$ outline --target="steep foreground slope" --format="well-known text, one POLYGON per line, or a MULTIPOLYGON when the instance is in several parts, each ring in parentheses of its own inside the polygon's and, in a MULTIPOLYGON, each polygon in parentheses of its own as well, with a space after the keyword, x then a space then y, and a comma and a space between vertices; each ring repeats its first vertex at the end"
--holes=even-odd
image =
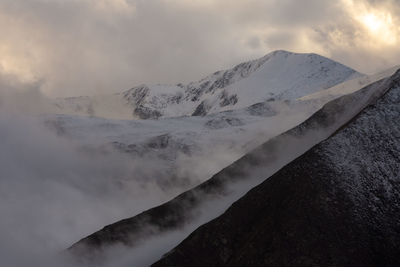
MULTIPOLYGON (((118 245, 126 245, 130 247, 137 247, 149 242, 162 243, 154 239, 162 238, 165 233, 181 233, 183 229, 190 232, 202 224, 219 215, 234 201, 241 197, 245 192, 261 182, 271 174, 327 137, 354 116, 368 104, 388 89, 392 87, 398 78, 398 74, 374 83, 367 87, 350 95, 344 96, 329 103, 302 124, 283 134, 271 140, 223 170, 204 183, 193 189, 182 194, 169 202, 128 219, 112 224, 80 241, 69 249, 75 254, 94 259, 102 257, 111 246, 118 245)), ((170 239, 170 245, 174 246, 181 241, 185 234, 181 234, 170 239)))
POLYGON ((400 86, 400 71, 392 77, 389 91, 375 103, 365 109, 349 123, 340 129, 328 139, 320 143, 273 175, 260 185, 256 187, 235 203, 221 216, 197 229, 185 240, 153 266, 157 267, 166 266, 400 266, 400 86))
POLYGON ((186 84, 168 85, 141 85, 118 94, 88 97, 88 96, 60 99, 55 100, 54 107, 56 113, 81 115, 125 119, 133 118, 146 119, 153 119, 163 117, 188 116, 201 116, 222 111, 242 108, 268 100, 289 100, 304 96, 360 76, 361 74, 350 68, 327 58, 314 54, 300 54, 283 51, 275 51, 259 59, 239 64, 231 69, 216 72, 198 81, 186 84))

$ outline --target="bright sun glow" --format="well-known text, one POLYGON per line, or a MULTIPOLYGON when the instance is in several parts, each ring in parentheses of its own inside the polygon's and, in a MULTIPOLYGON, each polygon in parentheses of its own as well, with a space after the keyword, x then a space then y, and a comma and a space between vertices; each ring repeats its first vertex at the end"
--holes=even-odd
POLYGON ((359 22, 362 27, 366 30, 365 34, 368 34, 370 40, 368 44, 370 46, 380 47, 383 45, 395 45, 398 41, 398 29, 393 20, 392 16, 388 10, 372 8, 372 7, 362 2, 358 2, 351 0, 342 0, 346 7, 349 13, 355 20, 359 22))
POLYGON ((13 57, 11 53, 9 54, 5 54, 0 52, 0 72, 7 74, 9 74, 18 76, 21 81, 26 82, 32 82, 36 80, 35 76, 31 71, 29 67, 29 61, 24 60, 23 58, 13 57))
POLYGON ((381 42, 390 45, 396 44, 397 40, 397 36, 391 15, 388 13, 378 12, 373 13, 368 13, 359 17, 360 22, 364 25, 372 36, 376 38, 381 42))
POLYGON ((384 28, 385 27, 384 23, 385 24, 383 20, 379 18, 374 14, 370 13, 370 14, 363 15, 361 19, 365 26, 372 32, 376 32, 380 29, 384 28))

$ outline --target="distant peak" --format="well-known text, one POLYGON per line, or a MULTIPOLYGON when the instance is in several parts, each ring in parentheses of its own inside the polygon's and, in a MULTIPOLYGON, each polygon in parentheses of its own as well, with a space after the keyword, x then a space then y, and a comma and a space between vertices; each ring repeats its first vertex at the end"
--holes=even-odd
POLYGON ((304 56, 310 56, 321 57, 323 56, 313 53, 298 53, 285 50, 276 50, 267 54, 263 57, 261 59, 265 58, 269 58, 279 56, 289 56, 293 55, 304 56))
POLYGON ((296 53, 284 50, 276 50, 274 51, 273 51, 260 58, 255 60, 256 61, 264 63, 270 59, 273 58, 286 58, 293 55, 310 55, 308 54, 304 54, 296 53))
POLYGON ((267 55, 289 55, 294 54, 296 53, 284 50, 276 50, 272 52, 267 55))

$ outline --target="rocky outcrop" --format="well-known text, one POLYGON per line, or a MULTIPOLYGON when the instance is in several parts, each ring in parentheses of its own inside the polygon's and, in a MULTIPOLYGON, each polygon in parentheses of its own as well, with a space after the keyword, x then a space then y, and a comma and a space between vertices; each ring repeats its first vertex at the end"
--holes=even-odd
POLYGON ((202 101, 196 108, 192 114, 192 116, 203 116, 207 115, 207 114, 211 107, 207 102, 208 101, 202 101))
POLYGON ((127 102, 135 105, 138 106, 142 104, 147 96, 148 96, 150 89, 149 87, 145 85, 141 85, 141 86, 136 87, 129 90, 123 93, 123 97, 127 100, 127 102))
POLYGON ((254 104, 247 108, 246 107, 246 111, 251 115, 256 116, 263 116, 268 117, 273 116, 277 114, 274 109, 273 109, 269 103, 269 101, 265 102, 259 103, 254 104))
POLYGON ((220 100, 220 107, 223 107, 231 105, 231 106, 235 105, 238 101, 238 97, 237 94, 229 95, 225 90, 221 93, 220 100))
POLYGON ((157 119, 162 116, 162 113, 155 109, 151 109, 151 108, 140 105, 139 106, 135 108, 133 113, 134 117, 138 117, 140 119, 157 119))
MULTIPOLYGON (((370 266, 400 266, 400 186, 400 72, 397 72, 388 84, 389 91, 379 100, 365 109, 349 123, 340 128, 336 133, 287 165, 231 206, 223 215, 199 228, 152 267, 179 266, 370 266)), ((304 127, 308 128, 313 125, 305 123, 304 127)), ((321 119, 326 115, 320 114, 321 119)))
POLYGON ((241 126, 245 124, 239 119, 234 117, 224 116, 223 116, 221 117, 214 118, 206 122, 205 125, 207 128, 214 129, 220 129, 232 126, 241 126))

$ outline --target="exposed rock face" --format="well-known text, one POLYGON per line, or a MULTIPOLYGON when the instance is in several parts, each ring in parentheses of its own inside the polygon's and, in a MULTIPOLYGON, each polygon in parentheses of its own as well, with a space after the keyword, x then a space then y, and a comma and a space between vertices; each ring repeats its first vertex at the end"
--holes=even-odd
POLYGON ((140 119, 157 119, 163 115, 157 110, 147 107, 143 106, 139 106, 134 109, 133 115, 135 115, 140 119))
POLYGON ((235 105, 238 101, 238 99, 237 94, 229 95, 225 90, 221 93, 220 100, 220 107, 224 107, 230 105, 235 105))
MULTIPOLYGON (((187 94, 186 98, 196 102, 203 94, 210 93, 215 93, 219 89, 221 89, 235 82, 236 80, 248 77, 252 73, 260 68, 265 62, 269 60, 269 55, 257 60, 246 62, 237 65, 233 68, 228 70, 218 71, 207 77, 203 79, 198 82, 193 82, 188 84, 185 89, 185 93, 187 94)), ((274 56, 279 53, 287 53, 282 51, 276 51, 272 54, 270 56, 274 56)))
POLYGON ((196 108, 194 112, 193 111, 192 116, 203 116, 207 115, 208 112, 211 107, 211 106, 207 104, 207 101, 202 101, 196 108))
MULTIPOLYGON (((306 151, 311 147, 326 138, 355 115, 372 101, 379 97, 388 89, 393 87, 398 81, 400 74, 398 73, 392 77, 377 82, 353 94, 344 96, 328 103, 320 110, 302 124, 277 137, 272 139, 215 175, 207 181, 164 204, 144 212, 134 217, 120 221, 105 227, 101 230, 81 240, 70 248, 71 252, 91 258, 97 258, 109 245, 122 244, 129 246, 136 246, 142 241, 169 231, 177 231, 192 222, 198 215, 196 209, 206 201, 218 201, 229 194, 228 185, 242 181, 248 183, 251 177, 256 177, 261 174, 262 178, 266 178, 275 171, 306 151)), ((181 263, 177 259, 177 266, 187 266, 181 263)), ((259 209, 254 215, 253 220, 257 219, 259 209)), ((250 212, 253 210, 250 205, 246 212, 250 212)), ((219 247, 215 247, 217 254, 219 247)), ((212 259, 217 263, 218 259, 212 259)), ((236 243, 230 240, 229 243, 236 243)), ((298 189, 302 188, 299 184, 298 189)), ((251 183, 260 183, 252 181, 251 183)))
POLYGON ((400 73, 397 72, 390 86, 390 90, 374 104, 365 109, 349 123, 336 132, 333 136, 319 144, 283 168, 231 206, 223 215, 197 229, 190 236, 153 266, 349 266, 400 266, 400 86, 400 73))
POLYGON ((257 116, 263 116, 267 117, 276 115, 277 114, 271 107, 268 102, 264 102, 260 103, 257 103, 252 105, 246 109, 250 115, 257 116))
POLYGON ((224 116, 222 117, 220 117, 212 119, 206 122, 206 124, 207 128, 214 129, 219 129, 231 126, 240 126, 245 124, 239 119, 234 117, 224 116))
POLYGON ((123 97, 129 102, 138 106, 142 104, 147 96, 148 96, 150 89, 146 85, 143 85, 136 87, 129 90, 123 93, 123 97))

